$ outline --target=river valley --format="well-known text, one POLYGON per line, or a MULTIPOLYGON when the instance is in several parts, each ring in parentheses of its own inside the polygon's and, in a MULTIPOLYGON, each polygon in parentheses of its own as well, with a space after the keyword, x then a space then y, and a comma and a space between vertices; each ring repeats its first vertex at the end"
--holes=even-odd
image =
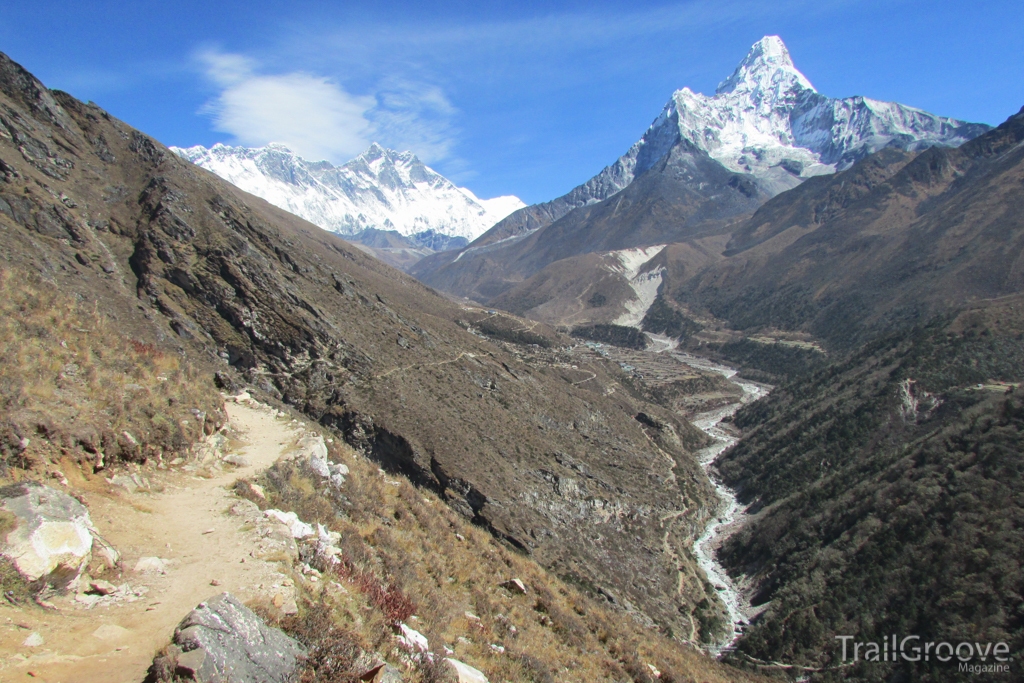
POLYGON ((745 509, 738 503, 735 492, 719 480, 713 463, 720 454, 737 442, 737 437, 722 426, 722 422, 733 415, 739 408, 767 395, 772 390, 771 386, 738 378, 736 369, 699 356, 677 350, 675 341, 659 335, 652 335, 653 345, 647 353, 669 356, 680 364, 701 372, 718 374, 740 389, 741 393, 721 398, 718 405, 691 415, 688 420, 715 440, 713 444, 699 451, 696 455, 712 483, 721 502, 719 509, 703 532, 694 542, 693 551, 701 568, 718 593, 727 610, 728 628, 721 641, 704 647, 710 654, 719 655, 739 638, 743 628, 757 612, 749 603, 749 598, 730 576, 716 558, 716 552, 726 539, 742 525, 746 517, 745 509))

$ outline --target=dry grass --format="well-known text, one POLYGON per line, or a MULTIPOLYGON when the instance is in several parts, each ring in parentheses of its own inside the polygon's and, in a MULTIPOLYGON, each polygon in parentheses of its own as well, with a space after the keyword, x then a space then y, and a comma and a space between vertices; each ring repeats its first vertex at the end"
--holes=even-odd
POLYGON ((62 452, 109 464, 115 460, 141 461, 160 453, 184 450, 202 435, 205 415, 218 422, 222 402, 210 378, 204 377, 182 359, 151 344, 126 337, 98 306, 82 304, 38 279, 8 268, 0 273, 0 465, 27 467, 36 459, 62 452), (28 438, 29 449, 22 448, 28 438))
MULTIPOLYGON (((379 652, 395 665, 407 667, 408 680, 426 682, 445 680, 446 667, 412 659, 395 645, 392 626, 402 620, 428 637, 433 651, 443 659, 445 647, 455 651, 452 656, 484 671, 492 682, 615 681, 645 683, 656 681, 649 664, 661 672, 661 682, 753 680, 748 674, 718 664, 682 644, 639 626, 629 616, 597 603, 525 557, 505 548, 486 532, 467 523, 434 494, 414 487, 407 480, 383 474, 375 465, 346 446, 333 444, 331 457, 352 470, 342 494, 329 493, 314 485, 315 477, 298 461, 282 461, 263 474, 260 481, 269 497, 261 505, 295 511, 304 521, 321 523, 340 534, 344 560, 333 570, 321 564, 323 575, 318 583, 302 583, 305 601, 300 617, 281 624, 319 652, 330 652, 350 641, 379 652), (525 596, 498 586, 502 581, 519 577, 529 588, 525 596), (324 633, 324 641, 310 636, 324 633)), ((345 680, 318 674, 322 665, 312 666, 304 681, 345 680)))

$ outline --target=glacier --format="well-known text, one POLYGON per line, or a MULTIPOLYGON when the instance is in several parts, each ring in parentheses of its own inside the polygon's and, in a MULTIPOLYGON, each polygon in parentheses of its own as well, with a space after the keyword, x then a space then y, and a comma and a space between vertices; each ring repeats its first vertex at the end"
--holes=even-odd
POLYGON ((366 151, 342 166, 335 166, 325 161, 311 162, 300 157, 282 144, 253 148, 216 144, 211 147, 170 148, 178 155, 284 210, 297 215, 327 230, 346 236, 353 236, 369 229, 397 232, 406 237, 442 235, 471 241, 502 219, 525 204, 514 195, 481 200, 468 189, 459 187, 424 164, 411 152, 397 152, 373 143, 366 151))

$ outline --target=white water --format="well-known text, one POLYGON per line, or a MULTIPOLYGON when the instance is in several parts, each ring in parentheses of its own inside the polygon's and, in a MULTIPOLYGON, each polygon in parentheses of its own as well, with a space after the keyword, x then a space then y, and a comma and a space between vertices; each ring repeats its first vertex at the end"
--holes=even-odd
POLYGON ((742 406, 766 395, 771 390, 768 386, 735 379, 736 370, 690 354, 675 352, 673 356, 690 366, 700 370, 719 373, 740 387, 743 391, 740 401, 696 415, 690 422, 715 439, 715 443, 697 453, 697 458, 706 471, 722 502, 717 515, 694 544, 695 552, 699 564, 710 582, 719 589, 718 593, 728 611, 730 630, 722 641, 707 648, 711 654, 717 655, 736 641, 740 635, 739 624, 749 621, 752 615, 750 605, 727 572, 715 557, 715 551, 726 537, 732 533, 746 514, 736 499, 735 491, 719 481, 712 467, 713 461, 726 449, 736 443, 737 439, 723 430, 719 425, 723 419, 732 415, 742 406))

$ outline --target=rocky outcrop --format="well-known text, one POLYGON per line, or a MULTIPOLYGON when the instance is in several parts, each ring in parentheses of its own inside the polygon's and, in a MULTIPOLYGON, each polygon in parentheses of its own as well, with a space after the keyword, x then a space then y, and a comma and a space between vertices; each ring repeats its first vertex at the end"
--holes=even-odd
MULTIPOLYGON (((92 560, 95 533, 87 509, 76 499, 64 493, 35 482, 25 482, 0 488, 0 507, 10 516, 7 521, 13 525, 3 542, 2 556, 9 559, 22 577, 28 581, 60 590, 74 587, 92 560)), ((105 550, 113 551, 106 542, 101 544, 105 550)), ((112 558, 116 563, 116 551, 112 558)))
POLYGON ((182 679, 200 682, 237 683, 293 683, 301 672, 301 658, 305 651, 301 645, 278 629, 269 626, 228 592, 202 603, 186 616, 175 630, 173 644, 154 660, 147 681, 154 683, 182 679))

